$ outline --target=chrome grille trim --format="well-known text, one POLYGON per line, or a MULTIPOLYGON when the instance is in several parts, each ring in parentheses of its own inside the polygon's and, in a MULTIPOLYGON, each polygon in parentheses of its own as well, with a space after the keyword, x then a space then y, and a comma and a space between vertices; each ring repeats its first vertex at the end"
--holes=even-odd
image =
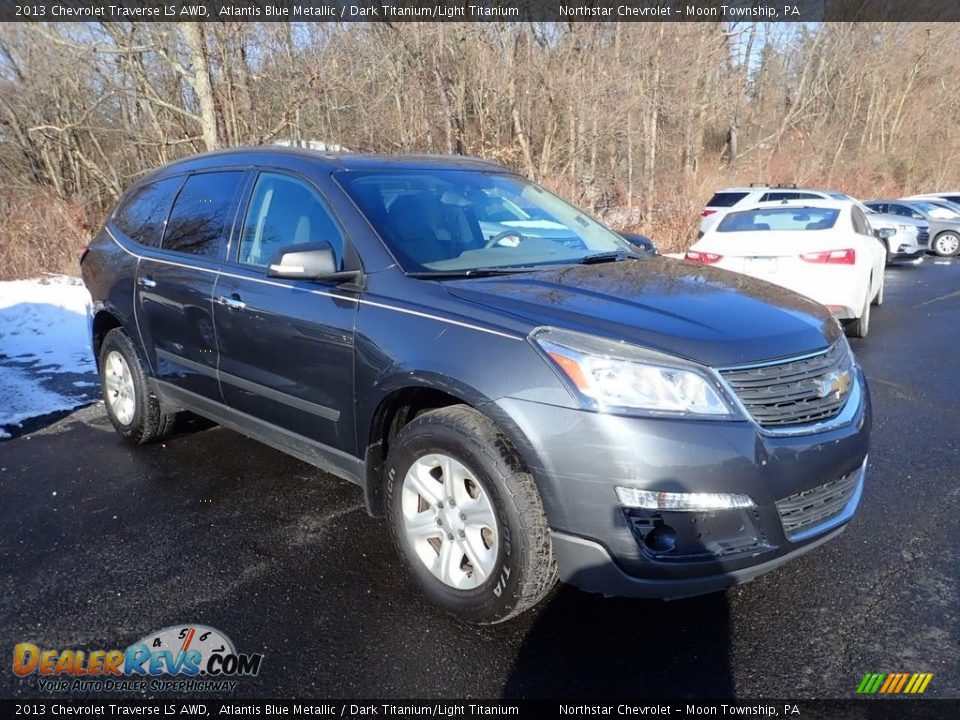
POLYGON ((720 369, 718 373, 744 409, 762 428, 770 430, 795 430, 803 426, 817 427, 838 417, 855 394, 859 400, 858 382, 852 356, 842 338, 829 348, 812 354, 750 366, 740 366, 720 369), (845 370, 849 381, 846 386, 824 395, 825 384, 836 378, 835 372, 842 375, 845 370))
POLYGON ((866 471, 867 459, 861 466, 845 476, 824 484, 779 500, 776 504, 785 533, 789 541, 796 542, 804 540, 827 531, 849 520, 859 503, 862 494, 866 471))

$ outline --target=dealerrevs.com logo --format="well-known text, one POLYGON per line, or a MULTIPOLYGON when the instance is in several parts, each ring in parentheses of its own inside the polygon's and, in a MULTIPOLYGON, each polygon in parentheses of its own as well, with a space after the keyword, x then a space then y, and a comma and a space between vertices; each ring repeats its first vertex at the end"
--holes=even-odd
POLYGON ((214 628, 201 625, 183 625, 169 627, 147 635, 123 650, 115 649, 75 650, 42 649, 33 643, 21 643, 15 646, 13 656, 13 672, 23 678, 37 676, 38 690, 56 692, 132 692, 155 691, 200 692, 227 692, 236 689, 238 678, 256 676, 260 670, 264 656, 260 654, 239 654, 229 637, 214 628))

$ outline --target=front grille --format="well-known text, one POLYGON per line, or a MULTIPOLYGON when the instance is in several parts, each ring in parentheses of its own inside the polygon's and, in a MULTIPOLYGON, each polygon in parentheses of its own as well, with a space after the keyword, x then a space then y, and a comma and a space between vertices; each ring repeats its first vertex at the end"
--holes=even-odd
POLYGON ((779 427, 823 422, 835 417, 844 406, 856 381, 852 360, 845 342, 841 340, 823 353, 810 357, 755 367, 722 370, 721 374, 757 423, 764 427, 779 427))
POLYGON ((775 502, 786 534, 791 540, 803 532, 825 524, 842 513, 856 491, 862 475, 861 468, 839 479, 775 502))

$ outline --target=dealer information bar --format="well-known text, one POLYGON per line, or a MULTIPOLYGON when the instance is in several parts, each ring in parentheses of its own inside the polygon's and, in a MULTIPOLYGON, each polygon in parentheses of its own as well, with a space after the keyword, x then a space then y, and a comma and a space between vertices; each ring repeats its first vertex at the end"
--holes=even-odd
POLYGON ((272 717, 371 718, 438 717, 487 718, 491 717, 542 718, 616 717, 625 718, 673 718, 677 720, 707 717, 739 718, 746 717, 803 719, 838 718, 918 720, 922 718, 956 718, 960 713, 960 700, 926 700, 922 702, 880 702, 865 700, 797 700, 727 701, 627 700, 623 701, 531 700, 466 700, 462 701, 376 700, 219 700, 152 699, 148 700, 0 700, 0 716, 7 717, 204 717, 220 718, 243 717, 272 717))
POLYGON ((920 21, 960 21, 960 3, 955 0, 923 0, 908 3, 889 0, 732 0, 580 0, 369 0, 201 0, 193 2, 164 2, 160 0, 38 0, 32 1, 4 0, 0 5, 0 20, 17 22, 152 21, 244 21, 293 22, 314 21, 347 22, 467 21, 474 22, 648 22, 719 21, 723 22, 920 21))

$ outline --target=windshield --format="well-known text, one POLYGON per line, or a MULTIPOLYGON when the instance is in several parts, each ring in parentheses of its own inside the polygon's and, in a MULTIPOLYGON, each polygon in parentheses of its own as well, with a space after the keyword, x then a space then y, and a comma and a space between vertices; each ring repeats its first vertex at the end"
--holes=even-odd
POLYGON ((466 170, 423 170, 362 172, 345 171, 336 174, 337 179, 381 236, 405 271, 448 273, 494 268, 521 267, 578 262, 597 253, 632 253, 625 241, 590 218, 578 209, 530 182, 514 175, 466 170))
POLYGON ((828 208, 794 207, 790 208, 779 207, 767 209, 759 209, 730 213, 717 226, 717 232, 725 232, 815 230, 829 229, 835 225, 839 213, 838 209, 828 208))
POLYGON ((956 219, 960 216, 947 207, 929 202, 916 202, 912 204, 918 209, 931 217, 938 219, 956 219))
POLYGON ((941 220, 956 220, 960 215, 957 211, 959 208, 953 203, 948 200, 937 200, 924 204, 929 205, 934 209, 928 211, 931 217, 939 218, 941 220))

